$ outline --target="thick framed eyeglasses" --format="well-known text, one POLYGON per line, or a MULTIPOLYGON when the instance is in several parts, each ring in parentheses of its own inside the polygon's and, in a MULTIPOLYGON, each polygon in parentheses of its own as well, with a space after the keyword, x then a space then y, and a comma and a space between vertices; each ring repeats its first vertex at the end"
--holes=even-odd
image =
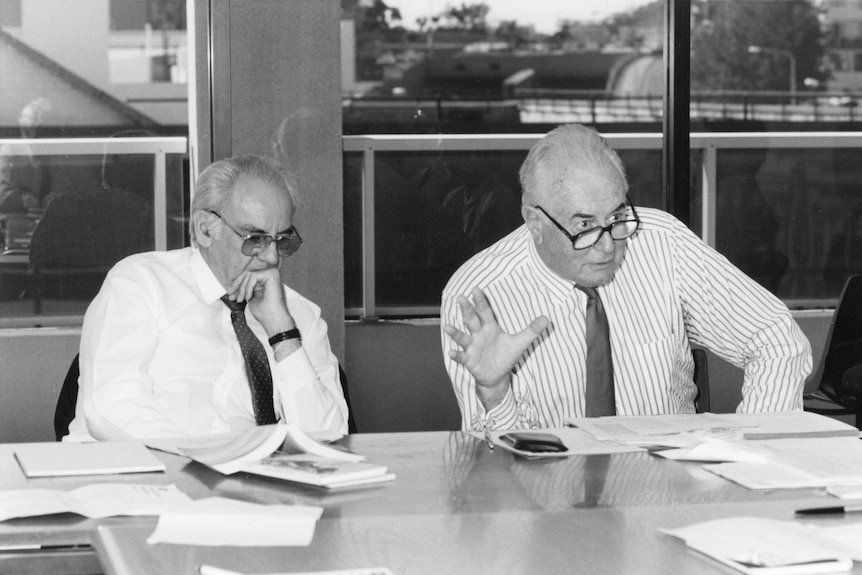
POLYGON ((623 219, 612 222, 606 226, 598 226, 578 234, 572 235, 544 209, 538 205, 532 206, 541 211, 571 242, 574 250, 584 250, 590 248, 600 241, 602 236, 606 231, 613 240, 622 240, 631 236, 639 229, 640 221, 632 204, 627 206, 631 211, 631 217, 626 214, 622 215, 623 219))
POLYGON ((278 252, 281 257, 288 257, 294 254, 299 248, 303 241, 297 231, 292 227, 288 233, 280 233, 275 236, 259 233, 242 233, 236 229, 222 216, 217 212, 213 210, 207 210, 216 216, 232 231, 243 240, 241 251, 245 256, 254 256, 268 249, 269 245, 274 241, 278 252))

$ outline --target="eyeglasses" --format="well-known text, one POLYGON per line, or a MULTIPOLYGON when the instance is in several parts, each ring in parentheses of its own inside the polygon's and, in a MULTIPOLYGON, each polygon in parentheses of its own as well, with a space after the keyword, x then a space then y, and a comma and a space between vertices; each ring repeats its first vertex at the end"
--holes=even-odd
POLYGON ((288 233, 280 233, 275 236, 259 233, 242 233, 234 228, 226 219, 217 212, 213 210, 207 210, 224 222, 227 227, 243 240, 241 251, 245 256, 254 256, 266 250, 274 240, 280 257, 288 257, 294 254, 299 248, 302 243, 302 239, 293 227, 288 233))
MULTIPOLYGON (((604 227, 598 226, 578 234, 572 235, 544 209, 538 205, 532 206, 541 211, 571 242, 574 250, 582 250, 590 248, 600 241, 602 235, 606 232, 615 240, 623 240, 633 235, 639 227, 640 222, 635 211, 634 206, 630 205, 632 219, 621 219, 613 222, 604 227)), ((626 217, 626 214, 619 216, 626 217)))

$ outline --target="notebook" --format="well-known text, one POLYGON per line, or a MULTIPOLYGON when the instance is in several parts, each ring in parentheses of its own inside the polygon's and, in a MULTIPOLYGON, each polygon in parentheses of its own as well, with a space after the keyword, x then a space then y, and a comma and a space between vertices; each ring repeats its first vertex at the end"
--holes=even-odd
POLYGON ((166 470, 165 464, 146 448, 144 444, 134 441, 118 441, 112 442, 68 443, 40 443, 22 444, 14 449, 14 455, 23 472, 28 478, 43 477, 155 472, 162 472, 166 470))

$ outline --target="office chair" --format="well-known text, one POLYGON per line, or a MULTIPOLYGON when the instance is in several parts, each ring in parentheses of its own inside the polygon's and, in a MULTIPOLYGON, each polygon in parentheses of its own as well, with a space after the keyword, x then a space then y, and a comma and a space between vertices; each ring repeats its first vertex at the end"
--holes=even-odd
POLYGON ((343 393, 348 409, 348 433, 353 434, 357 433, 357 429, 354 414, 348 392, 347 377, 340 363, 339 364, 339 375, 343 393))
POLYGON ((79 357, 77 353, 68 370, 61 388, 55 409, 54 420, 54 428, 57 441, 61 441, 63 437, 69 433, 69 426, 75 416, 78 391, 79 361, 79 357))
POLYGON ((803 393, 804 410, 831 416, 854 415, 857 429, 862 421, 859 415, 862 411, 862 328, 862 275, 851 275, 846 281, 830 324, 823 353, 820 358, 817 368, 805 385, 803 393))
POLYGON ((42 313, 42 300, 50 288, 60 287, 62 297, 69 277, 79 278, 68 287, 76 289, 78 298, 89 299, 95 295, 108 271, 117 261, 131 254, 153 249, 152 232, 152 215, 148 204, 137 195, 125 190, 114 188, 61 194, 50 201, 34 230, 30 246, 30 264, 31 288, 35 313, 42 313))
POLYGON ((707 354, 705 350, 699 349, 693 349, 692 354, 695 365, 693 379, 698 391, 695 401, 696 413, 706 413, 710 411, 709 380, 707 354))
MULTIPOLYGON (((55 409, 54 420, 54 427, 56 440, 61 441, 63 437, 69 433, 69 426, 75 416, 78 391, 79 363, 79 355, 76 354, 64 379, 55 409)), ((357 433, 355 420, 348 393, 347 378, 343 369, 339 363, 339 375, 344 396, 349 410, 348 425, 348 433, 353 434, 357 433)))

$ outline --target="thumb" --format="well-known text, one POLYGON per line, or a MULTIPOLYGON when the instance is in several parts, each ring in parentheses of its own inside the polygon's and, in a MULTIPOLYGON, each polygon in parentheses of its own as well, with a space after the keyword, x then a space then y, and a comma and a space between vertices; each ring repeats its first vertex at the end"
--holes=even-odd
POLYGON ((525 347, 537 338, 542 332, 546 330, 550 322, 546 316, 539 316, 530 323, 529 326, 517 334, 518 338, 525 347))

